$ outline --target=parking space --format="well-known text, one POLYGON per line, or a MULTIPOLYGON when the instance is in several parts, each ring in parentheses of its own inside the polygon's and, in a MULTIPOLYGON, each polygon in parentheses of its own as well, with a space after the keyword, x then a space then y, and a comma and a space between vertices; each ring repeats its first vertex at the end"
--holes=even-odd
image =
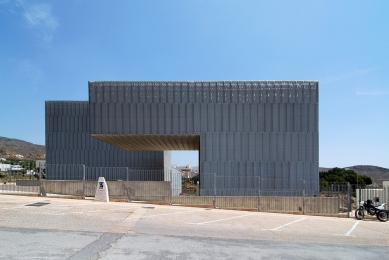
POLYGON ((111 202, 107 203, 90 200, 78 200, 38 197, 29 197, 0 195, 0 226, 10 228, 30 228, 46 230, 129 233, 197 237, 209 237, 243 239, 277 241, 289 241, 309 243, 341 243, 384 246, 389 246, 389 222, 384 223, 372 218, 361 221, 351 218, 324 217, 303 215, 282 214, 214 209, 161 205, 154 205, 139 203, 111 202))

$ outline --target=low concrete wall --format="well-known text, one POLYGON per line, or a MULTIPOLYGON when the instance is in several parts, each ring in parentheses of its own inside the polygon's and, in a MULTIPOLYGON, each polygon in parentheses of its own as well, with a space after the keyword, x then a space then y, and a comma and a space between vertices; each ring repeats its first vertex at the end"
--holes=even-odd
MULTIPOLYGON (((107 184, 110 198, 117 199, 124 199, 132 201, 162 202, 192 206, 215 206, 218 208, 233 209, 258 209, 264 212, 285 212, 311 214, 339 214, 339 201, 337 197, 294 197, 266 196, 260 197, 258 202, 258 196, 172 196, 171 193, 171 183, 160 181, 107 181, 107 184)), ((97 185, 97 181, 85 181, 85 188, 83 181, 60 180, 43 180, 42 184, 47 194, 57 194, 73 196, 77 196, 94 197, 97 185)))
POLYGON ((254 196, 250 197, 230 196, 181 196, 177 197, 172 197, 172 204, 191 205, 213 205, 215 198, 216 202, 216 207, 220 208, 251 209, 258 209, 264 212, 287 212, 311 214, 338 214, 339 210, 338 198, 312 197, 288 197, 272 196, 260 197, 258 206, 258 197, 254 196))
POLYGON ((267 196, 265 197, 260 197, 260 211, 269 212, 302 212, 303 210, 303 197, 287 197, 271 196, 267 196))
MULTIPOLYGON (((159 201, 170 202, 171 198, 171 187, 170 182, 154 181, 107 181, 108 190, 110 198, 116 198, 132 200, 149 201, 159 201), (128 189, 126 184, 126 183, 128 183, 128 189)), ((97 185, 97 181, 86 181, 78 180, 80 181, 68 180, 44 180, 42 184, 47 194, 54 194, 74 196, 94 197, 97 185), (85 182, 85 188, 83 187, 85 182)))
POLYGON ((307 214, 338 214, 340 205, 339 204, 339 199, 336 197, 306 197, 304 201, 304 213, 307 214))
MULTIPOLYGON (((43 180, 42 184, 47 194, 53 194, 64 195, 77 196, 94 197, 95 195, 97 185, 97 181, 88 181, 76 180, 78 181, 72 180, 43 180), (85 187, 83 186, 85 182, 85 187)), ((123 188, 123 184, 125 187, 125 182, 119 181, 108 181, 107 184, 110 197, 121 197, 125 198, 126 196, 125 188, 123 188)))
POLYGON ((42 182, 42 186, 44 187, 46 194, 71 195, 69 196, 84 196, 84 192, 83 181, 71 180, 43 180, 42 182))
POLYGON ((40 186, 40 181, 38 180, 16 180, 16 185, 19 186, 40 186))
POLYGON ((172 198, 172 204, 189 205, 213 205, 214 197, 208 196, 175 196, 173 197, 172 198))
POLYGON ((17 183, 8 183, 7 181, 7 184, 0 184, 0 193, 9 194, 18 193, 32 193, 38 195, 39 193, 40 187, 38 186, 19 186, 15 184, 17 183))
POLYGON ((249 208, 258 209, 258 197, 250 196, 245 197, 237 196, 217 196, 216 199, 216 207, 221 208, 240 208, 245 209, 249 208))
POLYGON ((171 199, 171 183, 163 181, 129 181, 129 199, 139 201, 161 201, 170 203, 171 199))
MULTIPOLYGON (((124 181, 106 181, 110 198, 127 198, 127 193, 126 182, 124 181)), ((97 186, 97 180, 95 181, 85 181, 85 197, 94 197, 95 195, 96 190, 97 186)))

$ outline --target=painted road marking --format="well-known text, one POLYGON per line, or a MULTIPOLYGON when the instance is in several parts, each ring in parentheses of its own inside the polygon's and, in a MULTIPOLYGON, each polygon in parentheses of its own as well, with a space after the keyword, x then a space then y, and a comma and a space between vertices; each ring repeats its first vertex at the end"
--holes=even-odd
POLYGON ((9 210, 18 209, 25 208, 25 206, 16 206, 14 207, 10 207, 0 208, 1 209, 5 210, 9 210))
POLYGON ((335 234, 333 235, 340 236, 352 236, 354 235, 350 235, 354 230, 356 227, 360 222, 359 220, 358 222, 356 222, 353 226, 345 235, 335 234))
POLYGON ((58 216, 63 215, 78 214, 93 213, 101 212, 101 210, 97 210, 93 211, 88 211, 76 212, 78 211, 74 212, 64 212, 60 213, 52 212, 42 213, 40 214, 47 215, 56 215, 58 216))
MULTIPOLYGON (((83 212, 71 212, 57 213, 53 214, 55 215, 59 215, 74 214, 82 214, 89 213, 93 213, 102 212, 100 211, 87 211, 83 212)), ((48 215, 50 215, 49 213, 48 215)))
MULTIPOLYGON (((141 219, 146 218, 161 216, 173 215, 187 213, 194 212, 203 211, 201 210, 192 210, 192 211, 176 212, 173 213, 159 214, 144 216, 140 217, 141 219)), ((138 218, 133 218, 129 217, 127 218, 126 219, 126 220, 133 219, 140 219, 138 218)))
POLYGON ((303 219, 299 219, 288 223, 278 227, 271 229, 261 229, 264 230, 279 231, 281 230, 278 230, 289 225, 296 223, 305 219, 307 218, 301 218, 303 219))
POLYGON ((352 228, 344 235, 346 236, 350 236, 350 235, 356 227, 360 222, 356 222, 352 228))
POLYGON ((187 221, 187 224, 201 225, 211 223, 227 220, 238 218, 249 216, 255 215, 253 214, 247 214, 245 215, 237 216, 228 218, 220 219, 211 221, 196 223, 188 223, 187 221))

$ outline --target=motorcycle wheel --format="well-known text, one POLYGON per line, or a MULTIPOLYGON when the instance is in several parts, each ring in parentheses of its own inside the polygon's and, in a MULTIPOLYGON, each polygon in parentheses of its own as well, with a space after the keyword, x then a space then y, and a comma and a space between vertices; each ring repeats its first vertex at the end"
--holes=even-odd
POLYGON ((377 218, 378 220, 384 222, 386 222, 388 218, 388 214, 386 212, 382 211, 380 211, 379 213, 378 211, 377 218))
POLYGON ((361 220, 364 218, 364 211, 362 209, 358 209, 355 211, 355 215, 356 219, 361 220))

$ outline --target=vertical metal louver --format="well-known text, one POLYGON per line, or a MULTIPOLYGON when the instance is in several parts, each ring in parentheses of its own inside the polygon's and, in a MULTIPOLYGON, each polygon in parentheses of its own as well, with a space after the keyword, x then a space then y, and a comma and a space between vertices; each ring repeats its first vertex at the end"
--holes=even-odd
POLYGON ((164 81, 121 81, 117 82, 89 82, 89 101, 81 102, 54 101, 46 102, 46 142, 48 163, 83 163, 96 167, 114 166, 125 167, 132 165, 139 167, 163 167, 163 156, 147 156, 142 152, 135 151, 131 152, 124 151, 91 137, 90 134, 122 135, 200 135, 200 165, 202 189, 214 180, 212 174, 216 173, 218 177, 218 186, 239 189, 253 186, 250 176, 260 176, 264 178, 282 179, 284 181, 264 182, 262 188, 293 189, 302 185, 296 180, 303 178, 311 183, 318 183, 318 154, 319 148, 318 121, 318 81, 176 81, 172 82, 164 81), (227 178, 227 176, 247 176, 242 179, 227 178), (108 157, 102 150, 112 151, 108 157), (58 137, 59 132, 68 135, 58 137))

